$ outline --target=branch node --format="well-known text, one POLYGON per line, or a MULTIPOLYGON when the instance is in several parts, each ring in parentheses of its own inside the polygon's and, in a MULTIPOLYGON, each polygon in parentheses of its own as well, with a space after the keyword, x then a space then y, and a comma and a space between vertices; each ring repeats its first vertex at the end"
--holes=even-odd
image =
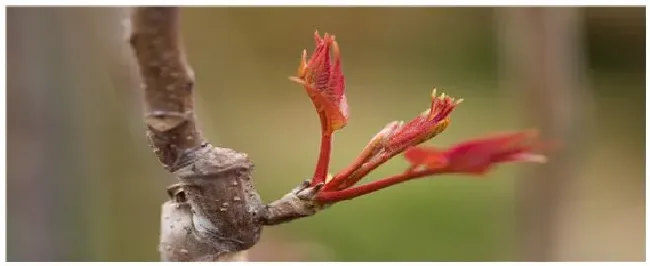
POLYGON ((171 111, 153 111, 146 114, 144 118, 145 123, 153 129, 159 132, 165 132, 175 128, 182 124, 184 122, 188 120, 187 115, 183 113, 171 111))
POLYGON ((172 7, 136 7, 132 14, 129 40, 140 69, 143 83, 145 110, 144 120, 147 126, 147 139, 164 168, 176 175, 180 182, 166 189, 170 199, 163 205, 160 247, 162 261, 198 261, 243 260, 246 255, 242 252, 258 242, 262 226, 259 216, 263 211, 263 206, 250 177, 253 165, 245 154, 229 149, 215 147, 207 143, 201 136, 194 113, 193 99, 194 73, 187 62, 180 40, 179 9, 172 7))

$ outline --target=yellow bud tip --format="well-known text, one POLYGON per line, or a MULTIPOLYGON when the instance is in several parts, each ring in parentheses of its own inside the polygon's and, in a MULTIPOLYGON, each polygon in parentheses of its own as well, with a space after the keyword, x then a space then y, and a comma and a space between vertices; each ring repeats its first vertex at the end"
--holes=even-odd
POLYGON ((465 99, 461 98, 455 101, 457 102, 455 104, 457 105, 463 102, 464 100, 465 99))
POLYGON ((440 97, 440 99, 444 99, 445 97, 445 93, 443 92, 440 97))
POLYGON ((292 76, 288 77, 289 80, 295 82, 299 84, 304 85, 306 84, 305 81, 298 77, 292 76))
POLYGON ((323 41, 323 40, 320 35, 318 31, 318 29, 315 29, 314 35, 314 39, 316 43, 317 46, 319 43, 323 41))
POLYGON ((436 89, 435 87, 432 91, 431 96, 432 98, 436 98, 436 89))
MULTIPOLYGON (((335 38, 332 38, 333 42, 332 43, 332 49, 334 57, 336 58, 340 56, 340 52, 338 44, 334 39, 335 38)), ((334 37, 333 35, 332 37, 334 37)))
POLYGON ((304 49, 301 54, 301 57, 298 69, 298 77, 303 78, 305 74, 307 67, 307 63, 306 59, 307 55, 306 49, 304 49))

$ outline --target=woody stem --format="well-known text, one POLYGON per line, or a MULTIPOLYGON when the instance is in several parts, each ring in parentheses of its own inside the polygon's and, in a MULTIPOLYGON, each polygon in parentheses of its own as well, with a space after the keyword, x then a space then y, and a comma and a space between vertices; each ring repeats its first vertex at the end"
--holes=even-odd
POLYGON ((324 182, 328 174, 329 163, 330 159, 331 152, 332 132, 327 125, 327 121, 324 115, 320 115, 322 129, 321 140, 320 152, 312 180, 311 187, 324 182))
POLYGON ((384 188, 398 184, 411 179, 442 173, 441 169, 426 169, 428 170, 406 172, 369 183, 355 187, 351 187, 338 191, 322 191, 316 195, 316 201, 330 204, 345 200, 349 200, 357 197, 371 193, 384 188))

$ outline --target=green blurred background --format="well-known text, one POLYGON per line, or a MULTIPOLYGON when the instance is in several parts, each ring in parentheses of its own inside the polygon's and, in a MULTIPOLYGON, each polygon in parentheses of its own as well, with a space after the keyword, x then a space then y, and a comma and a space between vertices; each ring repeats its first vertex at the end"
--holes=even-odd
MULTIPOLYGON (((351 117, 348 126, 336 134, 331 171, 342 169, 355 157, 371 136, 391 120, 408 120, 428 107, 432 87, 466 100, 454 113, 451 127, 428 144, 444 146, 489 132, 537 127, 547 137, 563 143, 547 165, 502 165, 481 179, 454 176, 420 179, 337 205, 313 217, 266 229, 259 244, 250 250, 251 261, 396 261, 645 260, 644 98, 645 94, 645 8, 360 8, 255 8, 183 8, 182 28, 188 56, 196 74, 198 116, 205 136, 217 145, 248 153, 256 165, 254 180, 264 201, 275 200, 312 173, 319 147, 319 122, 304 89, 286 79, 296 71, 301 49, 313 50, 313 29, 335 33, 341 47, 351 117)), ((7 252, 9 261, 156 261, 161 203, 166 200, 165 187, 175 180, 162 169, 145 141, 139 83, 126 38, 128 10, 116 8, 7 8, 7 95, 8 109, 7 252)), ((370 175, 371 180, 401 171, 407 165, 399 157, 370 175)))

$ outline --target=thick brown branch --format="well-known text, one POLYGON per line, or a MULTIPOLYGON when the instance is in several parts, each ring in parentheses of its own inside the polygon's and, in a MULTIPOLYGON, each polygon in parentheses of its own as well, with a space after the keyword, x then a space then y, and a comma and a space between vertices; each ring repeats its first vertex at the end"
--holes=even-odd
POLYGON ((263 206, 251 179, 252 163, 245 154, 224 148, 215 147, 209 144, 201 137, 193 109, 193 99, 194 77, 185 57, 180 40, 178 9, 169 7, 136 7, 132 13, 130 42, 136 57, 144 83, 146 111, 144 119, 147 126, 147 136, 154 151, 164 168, 176 175, 180 182, 169 189, 172 199, 163 205, 160 249, 162 261, 206 261, 243 260, 242 252, 257 243, 263 225, 271 225, 315 214, 315 209, 311 201, 314 194, 320 186, 295 190, 279 200, 263 206))
POLYGON ((181 182, 174 187, 174 196, 182 195, 183 201, 168 202, 163 205, 163 215, 160 250, 162 260, 179 261, 218 260, 233 256, 233 252, 246 250, 258 241, 261 231, 260 216, 264 209, 250 177, 253 166, 246 155, 229 149, 214 147, 203 140, 196 124, 192 101, 193 75, 187 63, 180 43, 179 26, 179 12, 177 8, 144 7, 133 10, 130 42, 136 56, 144 83, 146 110, 144 119, 148 127, 147 135, 155 153, 165 168, 176 175, 181 182))
POLYGON ((186 61, 179 39, 179 16, 177 8, 136 8, 132 16, 132 33, 130 41, 138 61, 142 78, 144 82, 146 109, 144 118, 148 128, 148 136, 156 154, 167 170, 173 171, 185 166, 189 163, 185 155, 200 146, 203 141, 196 125, 193 109, 192 91, 194 82, 192 71, 186 61))

